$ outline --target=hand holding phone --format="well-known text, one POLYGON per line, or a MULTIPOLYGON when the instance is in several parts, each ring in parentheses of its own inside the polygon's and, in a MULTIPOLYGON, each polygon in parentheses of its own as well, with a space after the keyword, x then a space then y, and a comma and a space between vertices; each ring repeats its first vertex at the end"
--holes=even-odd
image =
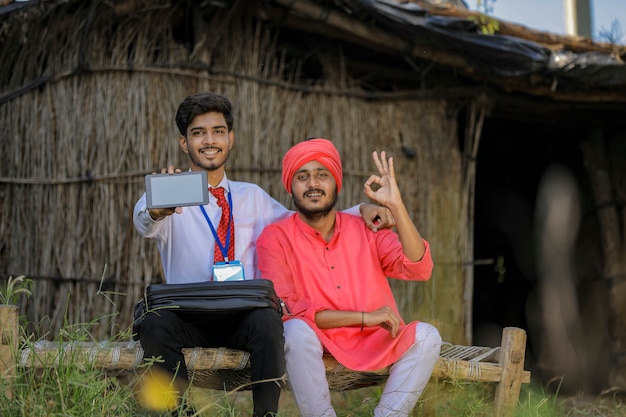
POLYGON ((207 205, 209 200, 208 193, 208 185, 206 172, 201 172, 190 171, 171 174, 150 174, 145 176, 146 196, 147 205, 148 209, 167 208, 202 205, 207 205))

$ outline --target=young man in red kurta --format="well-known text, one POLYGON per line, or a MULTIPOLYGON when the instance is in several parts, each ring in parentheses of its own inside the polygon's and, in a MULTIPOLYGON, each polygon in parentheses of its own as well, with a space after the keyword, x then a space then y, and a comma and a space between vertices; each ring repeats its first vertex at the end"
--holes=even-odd
POLYGON ((364 185, 365 194, 390 210, 395 219, 397 234, 388 229, 372 233, 358 217, 335 211, 335 203, 342 184, 342 168, 340 156, 334 145, 326 139, 312 139, 297 144, 288 151, 283 160, 282 182, 292 197, 298 212, 285 219, 266 227, 257 241, 257 254, 262 277, 273 280, 278 296, 284 300, 288 311, 284 317, 285 353, 289 380, 296 401, 304 417, 336 416, 331 403, 322 357, 324 351, 328 351, 343 365, 350 369, 364 371, 380 369, 391 365, 390 374, 380 401, 375 411, 375 416, 408 416, 428 382, 440 352, 441 338, 436 328, 424 322, 404 323, 400 315, 387 278, 422 281, 430 279, 433 264, 428 243, 423 239, 413 223, 403 202, 397 185, 392 158, 373 152, 373 158, 380 175, 372 175, 364 185))

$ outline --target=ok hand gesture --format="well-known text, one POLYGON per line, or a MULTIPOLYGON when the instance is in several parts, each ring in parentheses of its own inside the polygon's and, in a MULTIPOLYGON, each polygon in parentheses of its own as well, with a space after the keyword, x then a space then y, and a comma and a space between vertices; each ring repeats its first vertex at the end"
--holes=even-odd
POLYGON ((382 151, 379 158, 378 152, 374 151, 373 158, 380 175, 371 175, 366 182, 364 186, 364 193, 370 198, 387 207, 402 203, 400 192, 397 183, 395 174, 393 158, 391 157, 387 158, 386 152, 382 151))
POLYGON ((366 195, 389 209, 394 219, 399 239, 402 245, 403 252, 408 259, 414 262, 419 261, 423 256, 426 249, 425 245, 404 204, 397 184, 394 167, 393 158, 387 158, 386 152, 382 151, 379 159, 377 152, 373 152, 373 158, 380 175, 381 176, 371 175, 364 185, 364 191, 366 195))

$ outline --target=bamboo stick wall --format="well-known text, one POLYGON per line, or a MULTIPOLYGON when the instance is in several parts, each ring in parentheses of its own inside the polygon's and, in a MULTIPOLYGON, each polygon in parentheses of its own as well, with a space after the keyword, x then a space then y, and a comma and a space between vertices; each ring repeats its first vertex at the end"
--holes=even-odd
MULTIPOLYGON (((126 16, 96 1, 96 9, 60 7, 50 10, 42 19, 6 35, 21 48, 0 48, 0 74, 2 97, 11 97, 0 102, 0 123, 3 127, 3 149, 0 168, 0 277, 23 275, 34 278, 33 295, 19 303, 39 332, 56 333, 67 319, 70 323, 98 322, 94 338, 105 338, 130 325, 133 305, 147 284, 161 280, 160 262, 155 243, 141 237, 132 225, 132 208, 143 191, 143 175, 172 163, 186 168, 186 160, 178 148, 174 117, 178 104, 186 95, 206 89, 228 96, 235 106, 235 145, 227 170, 231 179, 256 182, 289 208, 290 202, 280 183, 280 161, 287 148, 308 136, 324 136, 335 142, 344 159, 344 187, 339 199, 340 209, 365 201, 361 185, 375 168, 370 158, 373 150, 388 150, 395 158, 399 182, 405 201, 423 236, 431 242, 436 268, 429 283, 392 283, 405 319, 435 320, 447 341, 465 343, 464 287, 467 277, 463 266, 472 238, 468 225, 471 182, 463 179, 472 172, 463 168, 456 115, 464 106, 441 99, 390 99, 366 100, 344 92, 362 90, 343 73, 341 63, 326 58, 325 77, 312 93, 297 88, 297 74, 284 75, 286 69, 268 28, 253 20, 230 17, 223 25, 208 24, 220 33, 200 38, 191 53, 174 40, 168 23, 178 11, 156 7, 126 16), (189 70, 189 62, 209 62, 221 71, 189 70), (416 150, 414 159, 402 155, 402 146, 416 150), (30 82, 44 79, 36 89, 19 90, 30 82)), ((223 15, 211 17, 224 23, 223 15)))

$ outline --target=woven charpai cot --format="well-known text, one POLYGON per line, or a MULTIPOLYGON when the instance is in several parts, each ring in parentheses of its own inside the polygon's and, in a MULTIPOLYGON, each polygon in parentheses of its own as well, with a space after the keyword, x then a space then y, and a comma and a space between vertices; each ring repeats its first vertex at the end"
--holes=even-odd
MULTIPOLYGON (((67 364, 98 368, 113 374, 131 373, 140 375, 147 367, 143 357, 144 353, 139 342, 66 342, 40 341, 25 347, 19 348, 19 329, 17 308, 0 308, 0 332, 2 336, 0 347, 0 375, 4 378, 12 378, 18 368, 40 368, 61 366, 67 364)), ((503 330, 501 346, 495 347, 465 346, 443 343, 440 358, 433 371, 432 377, 456 381, 487 382, 496 383, 494 403, 494 416, 510 416, 517 405, 521 384, 530 382, 530 372, 524 369, 526 334, 523 329, 508 327, 503 330)), ((249 352, 223 348, 196 348, 184 349, 185 358, 192 383, 199 387, 222 390, 247 389, 251 387, 249 369, 249 352)), ((385 383, 388 374, 388 368, 373 372, 360 372, 347 369, 340 364, 329 354, 323 358, 331 391, 342 391, 385 383)))

